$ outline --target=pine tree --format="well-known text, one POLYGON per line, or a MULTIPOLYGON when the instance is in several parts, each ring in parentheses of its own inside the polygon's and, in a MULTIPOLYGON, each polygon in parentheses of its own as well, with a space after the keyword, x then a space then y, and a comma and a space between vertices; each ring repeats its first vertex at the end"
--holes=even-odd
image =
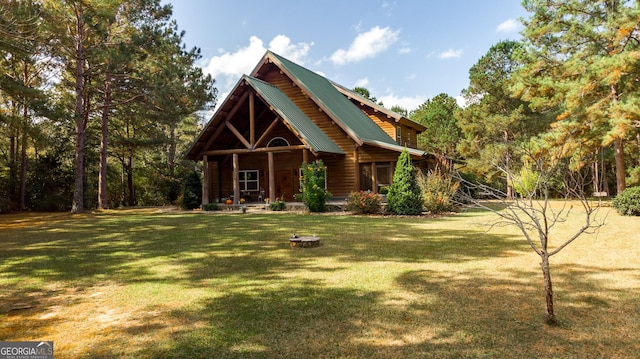
POLYGON ((626 186, 625 153, 625 141, 631 139, 638 132, 633 127, 640 117, 640 109, 638 73, 640 69, 639 55, 640 33, 640 9, 636 1, 538 0, 527 0, 522 4, 532 15, 525 21, 524 42, 526 50, 525 65, 519 72, 517 90, 520 95, 529 100, 542 112, 556 107, 562 110, 552 125, 553 131, 547 136, 548 146, 565 148, 565 156, 570 157, 575 170, 585 165, 585 157, 598 151, 599 147, 613 145, 615 152, 616 181, 618 193, 622 192, 626 186))

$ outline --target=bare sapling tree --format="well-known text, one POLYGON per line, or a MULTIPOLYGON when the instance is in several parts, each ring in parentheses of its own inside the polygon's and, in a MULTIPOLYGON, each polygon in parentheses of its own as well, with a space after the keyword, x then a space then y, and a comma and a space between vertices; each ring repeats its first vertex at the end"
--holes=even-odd
POLYGON ((550 257, 557 254, 582 235, 596 232, 604 223, 605 216, 599 215, 600 208, 597 203, 590 202, 583 189, 587 187, 587 177, 580 171, 570 171, 564 166, 547 166, 542 159, 532 159, 529 167, 519 173, 511 173, 506 167, 495 166, 513 181, 514 196, 509 198, 507 193, 484 184, 470 182, 457 175, 462 184, 459 200, 467 206, 477 207, 490 211, 499 217, 490 226, 514 226, 518 228, 529 245, 541 259, 541 267, 543 276, 546 307, 546 324, 556 324, 556 316, 554 312, 553 287, 551 274, 550 257), (551 201, 550 192, 557 189, 557 185, 553 187, 550 182, 554 174, 563 174, 565 181, 563 192, 557 192, 560 199, 551 201), (562 238, 554 236, 554 231, 561 223, 565 223, 562 238), (567 232, 566 227, 575 223, 578 224, 567 232), (484 198, 478 200, 478 193, 484 198), (566 223, 571 214, 572 220, 566 223))

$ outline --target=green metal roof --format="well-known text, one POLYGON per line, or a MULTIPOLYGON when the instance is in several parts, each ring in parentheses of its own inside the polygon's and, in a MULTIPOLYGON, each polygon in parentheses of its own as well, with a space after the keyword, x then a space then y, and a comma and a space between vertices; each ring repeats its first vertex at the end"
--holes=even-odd
POLYGON ((255 78, 246 75, 242 77, 274 111, 296 131, 298 136, 315 152, 320 152, 340 154, 345 153, 292 102, 289 98, 276 87, 270 84, 255 78))
POLYGON ((322 76, 290 61, 272 52, 268 52, 279 67, 288 72, 310 96, 314 97, 319 106, 332 117, 334 121, 357 142, 360 144, 366 143, 374 145, 381 144, 385 144, 385 147, 402 150, 404 147, 398 146, 392 138, 385 132, 363 112, 333 86, 331 82, 322 76))

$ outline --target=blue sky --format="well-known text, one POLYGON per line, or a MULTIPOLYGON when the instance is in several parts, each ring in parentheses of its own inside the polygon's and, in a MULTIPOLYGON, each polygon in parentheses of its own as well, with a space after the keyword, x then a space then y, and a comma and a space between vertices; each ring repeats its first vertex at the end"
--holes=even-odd
POLYGON ((502 40, 520 38, 519 33, 522 29, 519 18, 528 16, 518 0, 424 0, 420 1, 398 0, 332 0, 314 1, 298 0, 266 1, 244 0, 162 0, 173 5, 174 16, 180 29, 185 31, 185 42, 189 48, 194 46, 201 47, 203 58, 198 65, 216 78, 220 103, 243 74, 249 74, 267 49, 271 50, 348 88, 364 86, 387 107, 398 105, 411 111, 428 99, 444 92, 456 98, 468 84, 468 71, 491 46, 502 40))

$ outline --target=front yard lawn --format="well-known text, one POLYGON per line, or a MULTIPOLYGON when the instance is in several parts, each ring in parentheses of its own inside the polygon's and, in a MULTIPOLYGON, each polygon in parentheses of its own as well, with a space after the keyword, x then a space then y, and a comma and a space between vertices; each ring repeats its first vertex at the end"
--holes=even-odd
POLYGON ((56 359, 67 358, 412 358, 435 357, 551 358, 636 357, 640 348, 640 218, 619 216, 611 210, 605 227, 597 234, 583 236, 551 260, 558 327, 544 325, 544 301, 539 258, 513 228, 483 228, 493 215, 478 210, 438 218, 305 215, 286 213, 190 213, 145 209, 89 213, 83 215, 55 214, 0 215, 0 341, 53 340, 56 359), (321 236, 322 246, 315 248, 289 248, 288 239, 293 233, 321 236))

